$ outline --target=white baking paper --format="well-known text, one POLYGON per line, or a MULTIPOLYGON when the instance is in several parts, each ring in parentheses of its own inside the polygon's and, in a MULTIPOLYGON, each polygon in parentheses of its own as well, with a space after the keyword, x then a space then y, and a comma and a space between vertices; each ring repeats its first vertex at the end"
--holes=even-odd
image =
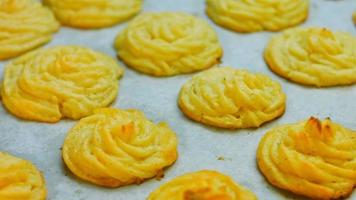
MULTIPOLYGON (((176 163, 165 171, 165 177, 160 181, 153 179, 140 184, 113 189, 108 189, 83 182, 74 177, 64 166, 61 157, 61 147, 68 130, 74 125, 75 121, 63 120, 55 124, 40 123, 20 120, 8 113, 4 108, 0 105, 0 151, 6 151, 17 156, 30 160, 44 173, 47 183, 49 200, 144 200, 150 192, 162 184, 179 175, 189 172, 205 169, 217 170, 230 176, 237 182, 253 191, 262 200, 273 200, 280 199, 289 200, 302 198, 278 189, 267 183, 257 168, 255 159, 256 155, 256 149, 260 139, 267 130, 279 124, 290 123, 306 119, 311 116, 323 118, 327 117, 352 129, 356 130, 356 85, 352 86, 325 88, 321 89, 303 86, 289 82, 271 72, 263 60, 262 53, 269 38, 276 33, 264 32, 248 34, 241 34, 229 31, 218 26, 211 22, 204 13, 205 4, 203 0, 145 0, 144 11, 183 11, 205 19, 210 23, 217 32, 224 49, 224 56, 222 60, 222 65, 232 66, 266 74, 281 83, 287 96, 287 110, 282 117, 257 129, 237 130, 233 131, 212 128, 189 120, 183 115, 177 106, 176 100, 180 87, 194 74, 177 76, 168 78, 156 78, 136 72, 126 67, 126 72, 120 83, 120 91, 117 99, 111 106, 121 108, 135 108, 144 111, 148 118, 156 122, 167 121, 177 134, 179 141, 179 158, 176 163), (218 160, 222 156, 225 160, 218 160)), ((332 29, 349 32, 356 36, 356 28, 351 19, 352 13, 356 8, 356 2, 352 0, 313 0, 309 18, 303 26, 324 26, 332 29)), ((113 47, 114 36, 128 24, 126 23, 111 28, 84 31, 71 28, 62 28, 47 46, 70 44, 84 45, 116 57, 113 47)), ((2 72, 6 62, 0 62, 0 72, 2 72)), ((356 191, 353 196, 348 199, 356 199, 356 191)))

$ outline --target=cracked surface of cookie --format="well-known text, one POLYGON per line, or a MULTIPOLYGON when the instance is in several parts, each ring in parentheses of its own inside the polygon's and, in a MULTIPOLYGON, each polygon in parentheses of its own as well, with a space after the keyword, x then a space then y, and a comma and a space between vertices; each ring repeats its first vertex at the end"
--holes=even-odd
POLYGON ((292 81, 302 84, 322 87, 351 84, 356 83, 356 38, 348 33, 338 32, 333 32, 325 28, 319 28, 314 27, 310 28, 299 28, 291 29, 273 37, 269 43, 265 51, 265 59, 271 70, 283 77, 292 81))
POLYGON ((141 10, 142 0, 74 0, 76 1, 68 0, 44 0, 45 4, 49 6, 53 11, 58 19, 62 24, 74 27, 83 28, 101 28, 111 26, 118 23, 125 21, 134 16, 141 10))
POLYGON ((118 79, 123 75, 123 69, 118 65, 114 59, 106 55, 92 50, 88 48, 76 46, 58 46, 55 47, 37 50, 26 54, 12 61, 6 66, 4 78, 1 90, 3 105, 13 114, 20 118, 31 120, 46 122, 56 122, 63 118, 78 119, 90 115, 94 109, 108 106, 116 97, 118 92, 118 79))
POLYGON ((229 29, 239 32, 253 32, 265 30, 272 31, 278 31, 302 23, 308 16, 309 4, 309 0, 206 0, 206 12, 213 21, 218 24, 229 29))
POLYGON ((150 194, 147 200, 168 200, 166 199, 175 200, 258 200, 253 193, 241 186, 235 183, 230 177, 220 173, 216 171, 206 170, 196 172, 192 173, 188 173, 178 177, 164 184, 150 194))
POLYGON ((52 39, 52 35, 59 29, 59 24, 50 10, 34 0, 0 0, 0 60, 8 59, 22 54, 46 43, 52 39))
POLYGON ((257 159, 260 170, 270 183, 280 188, 315 199, 337 199, 350 195, 356 183, 356 132, 352 130, 345 128, 338 124, 334 123, 329 119, 321 121, 312 117, 308 120, 293 124, 289 124, 276 127, 266 133, 259 145, 257 155, 257 159))
POLYGON ((147 179, 157 176, 162 176, 164 168, 173 164, 176 160, 178 155, 177 150, 177 139, 175 134, 166 123, 155 124, 147 119, 142 112, 135 110, 127 110, 127 111, 109 108, 97 110, 94 115, 82 119, 69 133, 65 140, 63 147, 63 158, 67 166, 74 174, 82 179, 98 185, 109 187, 117 187, 130 184, 140 183, 147 179))
POLYGON ((220 67, 205 71, 193 76, 193 78, 183 85, 178 98, 178 104, 182 111, 189 117, 199 122, 206 124, 223 128, 246 128, 257 127, 266 122, 276 118, 284 113, 286 97, 281 88, 280 84, 266 76, 261 74, 253 74, 245 70, 240 70, 229 67, 220 67))
POLYGON ((222 49, 215 32, 204 20, 198 18, 184 13, 168 12, 162 12, 158 13, 147 13, 139 16, 129 23, 128 27, 118 34, 115 42, 115 46, 118 52, 118 56, 129 66, 140 72, 156 76, 169 76, 178 74, 189 73, 211 67, 219 62, 219 60, 222 55, 222 49))
POLYGON ((45 200, 47 195, 47 189, 46 191, 45 181, 42 175, 33 164, 28 161, 24 160, 3 152, 0 152, 0 200, 45 200))

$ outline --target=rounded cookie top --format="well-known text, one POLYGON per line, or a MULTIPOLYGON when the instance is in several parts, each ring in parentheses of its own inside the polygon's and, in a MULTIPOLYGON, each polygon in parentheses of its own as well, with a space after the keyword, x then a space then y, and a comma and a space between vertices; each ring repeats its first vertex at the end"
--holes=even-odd
POLYGON ((59 24, 50 10, 34 0, 0 0, 0 60, 11 58, 17 56, 46 43, 52 39, 52 35, 59 29, 59 24))
POLYGON ((190 80, 184 84, 180 92, 178 102, 181 109, 187 116, 197 121, 214 126, 225 128, 245 128, 258 127, 265 122, 269 121, 283 114, 285 109, 285 101, 286 97, 281 88, 280 84, 272 80, 267 76, 259 74, 253 74, 245 70, 240 70, 229 67, 221 67, 208 70, 196 75, 190 80))
POLYGON ((315 199, 337 199, 348 196, 356 185, 356 169, 355 165, 356 161, 356 132, 345 128, 327 119, 322 121, 312 117, 308 120, 297 123, 280 126, 268 131, 259 144, 257 155, 258 164, 261 171, 270 183, 280 188, 315 199))
POLYGON ((53 11, 60 22, 64 25, 81 28, 99 28, 111 26, 126 20, 132 17, 137 14, 140 10, 142 5, 142 0, 74 0, 44 0, 45 4, 49 6, 53 11))
POLYGON ((309 4, 309 0, 237 0, 207 0, 206 12, 211 19, 216 23, 226 28, 239 32, 253 32, 265 30, 272 31, 277 31, 302 23, 308 16, 309 4))
POLYGON ((145 179, 163 175, 163 169, 173 164, 177 158, 177 139, 175 133, 164 123, 155 124, 145 118, 144 114, 136 110, 127 110, 127 111, 109 108, 97 110, 94 115, 81 119, 77 125, 71 130, 65 140, 63 147, 63 159, 70 170, 76 175, 82 179, 93 183, 99 185, 110 187, 117 187, 130 184, 143 182, 145 179))
POLYGON ((192 72, 208 68, 218 63, 222 53, 222 49, 216 34, 212 28, 203 20, 184 13, 163 12, 161 13, 147 13, 139 16, 129 23, 128 27, 121 32, 117 37, 115 43, 120 58, 130 67, 144 73, 156 76, 167 76, 192 72))
POLYGON ((0 152, 0 199, 5 200, 45 200, 47 195, 47 189, 46 191, 45 181, 41 173, 37 170, 35 166, 28 161, 18 158, 3 152, 0 152))
POLYGON ((229 177, 216 171, 206 170, 196 172, 192 173, 188 173, 184 175, 178 177, 164 184, 149 195, 148 200, 191 200, 195 199, 204 200, 214 200, 218 199, 239 200, 258 200, 253 193, 241 186, 237 184, 229 177))
POLYGON ((33 51, 14 60, 6 66, 1 92, 3 103, 8 110, 13 114, 21 118, 31 120, 46 122, 56 122, 63 118, 78 119, 91 114, 94 109, 108 106, 116 97, 118 92, 118 80, 123 73, 123 69, 119 66, 113 58, 85 47, 73 46, 59 46, 50 48, 33 51))
POLYGON ((265 59, 271 70, 280 75, 290 80, 301 84, 317 86, 329 86, 342 85, 356 83, 356 38, 347 33, 339 32, 333 32, 325 28, 297 28, 288 30, 272 38, 265 51, 265 59))

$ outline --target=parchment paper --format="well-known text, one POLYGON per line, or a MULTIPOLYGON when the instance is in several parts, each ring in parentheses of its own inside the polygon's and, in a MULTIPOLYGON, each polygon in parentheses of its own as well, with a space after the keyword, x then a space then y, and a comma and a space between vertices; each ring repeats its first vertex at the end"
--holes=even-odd
MULTIPOLYGON (((138 185, 127 186, 115 189, 108 189, 83 182, 76 178, 65 168, 61 159, 61 147, 68 130, 74 125, 75 121, 63 120, 55 124, 40 123, 20 120, 8 113, 4 108, 0 105, 0 150, 30 160, 44 173, 49 193, 47 199, 54 200, 144 200, 150 192, 162 184, 179 175, 189 172, 205 169, 214 169, 231 176, 235 181, 250 189, 262 200, 289 199, 304 199, 278 189, 268 184, 257 168, 255 160, 258 142, 267 130, 279 124, 292 123, 314 116, 322 118, 329 117, 349 128, 356 130, 356 86, 335 87, 321 89, 301 86, 287 81, 271 72, 267 67, 262 57, 263 50, 269 38, 275 33, 263 32, 248 34, 240 34, 226 30, 212 23, 206 16, 204 12, 205 5, 203 0, 145 0, 144 11, 184 11, 208 20, 217 32, 224 49, 223 65, 232 66, 236 68, 246 68, 253 72, 261 72, 280 82, 287 96, 287 110, 282 117, 257 129, 240 130, 232 131, 211 128, 189 120, 181 113, 176 103, 177 95, 183 83, 187 81, 192 75, 184 75, 167 78, 154 78, 147 75, 140 74, 126 67, 126 72, 120 83, 120 91, 117 99, 111 106, 121 108, 135 108, 144 111, 147 117, 155 122, 167 121, 177 134, 179 138, 179 158, 175 164, 165 171, 165 177, 160 181, 153 179, 138 185), (218 160, 222 156, 225 160, 218 160)), ((352 13, 356 8, 356 2, 352 0, 313 0, 308 21, 301 26, 316 25, 349 32, 356 36, 356 29, 351 20, 352 13)), ((112 46, 115 35, 128 23, 124 23, 115 27, 98 30, 85 31, 63 27, 48 46, 53 46, 61 44, 73 44, 84 45, 116 57, 115 52, 112 46)), ((6 62, 0 62, 0 72, 2 72, 6 62)), ((355 193, 348 199, 356 199, 355 193)))

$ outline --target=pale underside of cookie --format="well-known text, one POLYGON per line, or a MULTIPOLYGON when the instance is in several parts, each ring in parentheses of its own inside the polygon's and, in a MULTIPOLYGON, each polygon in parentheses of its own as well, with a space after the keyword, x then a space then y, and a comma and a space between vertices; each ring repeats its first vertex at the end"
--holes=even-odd
POLYGON ((74 1, 70 0, 44 0, 45 4, 49 6, 53 11, 60 22, 65 25, 81 28, 99 28, 111 26, 118 23, 125 21, 136 15, 141 9, 142 4, 142 0, 78 0, 74 1))
POLYGON ((37 50, 26 54, 14 60, 6 66, 4 78, 1 89, 2 101, 6 108, 13 114, 20 118, 31 120, 46 122, 56 122, 63 118, 78 119, 90 115, 94 109, 108 106, 116 97, 118 92, 118 79, 123 75, 123 69, 118 65, 114 59, 106 55, 92 50, 88 48, 76 46, 60 46, 50 48, 37 50))
POLYGON ((251 0, 206 0, 206 12, 211 19, 217 24, 229 29, 239 32, 253 32, 265 30, 272 31, 278 31, 302 23, 308 16, 309 4, 309 0, 257 0, 259 1, 251 0))
POLYGON ((222 49, 215 32, 204 20, 198 18, 184 13, 163 12, 161 13, 149 13, 143 14, 134 19, 117 37, 115 42, 115 46, 118 52, 118 56, 130 67, 138 71, 155 76, 169 76, 179 74, 189 73, 205 69, 211 67, 219 62, 219 60, 222 55, 222 49))
POLYGON ((259 74, 253 74, 245 70, 240 70, 229 67, 221 67, 208 70, 195 75, 191 80, 184 84, 180 92, 178 103, 182 111, 189 117, 199 122, 206 124, 223 128, 248 128, 257 127, 266 122, 276 118, 284 113, 286 97, 281 88, 280 84, 272 80, 267 76, 259 74))
POLYGON ((241 186, 235 183, 230 177, 220 173, 216 171, 206 170, 196 172, 190 173, 185 174, 174 179, 164 184, 151 193, 147 200, 150 200, 215 200, 219 199, 224 200, 258 200, 253 193, 241 186))
POLYGON ((34 0, 0 0, 0 60, 11 58, 17 56, 46 43, 52 39, 52 35, 59 29, 59 24, 50 10, 34 0))
POLYGON ((310 28, 297 28, 288 30, 272 38, 265 51, 265 59, 271 70, 283 77, 297 83, 321 87, 343 85, 356 83, 356 38, 348 33, 338 32, 333 32, 325 28, 319 28, 314 27, 310 28))
POLYGON ((257 159, 259 167, 261 171, 270 183, 280 188, 315 199, 338 199, 350 195, 356 183, 356 132, 343 127, 340 125, 332 122, 328 119, 321 121, 313 117, 308 120, 294 124, 285 125, 277 127, 269 131, 263 138, 260 143, 258 148, 257 159))
POLYGON ((77 176, 82 179, 98 185, 109 187, 117 187, 130 184, 140 183, 147 179, 157 176, 163 175, 163 170, 174 163, 177 158, 177 139, 174 132, 164 123, 155 124, 145 118, 142 112, 135 110, 130 110, 126 111, 108 108, 106 109, 100 109, 93 115, 82 119, 69 133, 65 140, 63 147, 63 159, 70 170, 77 176))
POLYGON ((4 152, 0 152, 0 200, 46 200, 47 192, 44 179, 41 173, 37 170, 35 166, 29 162, 13 156, 4 152))

